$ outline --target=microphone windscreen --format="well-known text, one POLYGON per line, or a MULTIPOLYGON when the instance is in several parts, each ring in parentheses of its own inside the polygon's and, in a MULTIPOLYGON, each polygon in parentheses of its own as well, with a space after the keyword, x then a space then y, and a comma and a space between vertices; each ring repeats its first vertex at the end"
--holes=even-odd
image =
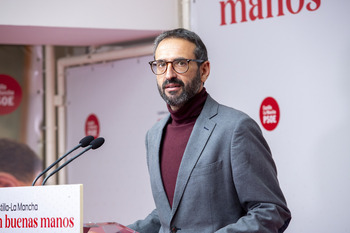
POLYGON ((82 139, 81 139, 79 143, 80 143, 81 147, 85 147, 89 145, 90 145, 90 144, 94 139, 94 137, 90 135, 88 136, 87 136, 82 139))
POLYGON ((104 138, 100 137, 95 139, 90 143, 92 149, 96 149, 100 147, 104 142, 105 141, 104 138))

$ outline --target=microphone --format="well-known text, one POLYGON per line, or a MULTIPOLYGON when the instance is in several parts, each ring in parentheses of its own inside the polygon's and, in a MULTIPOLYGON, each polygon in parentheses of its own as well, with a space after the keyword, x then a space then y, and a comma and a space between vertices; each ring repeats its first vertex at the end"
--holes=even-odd
POLYGON ((47 176, 44 180, 42 184, 42 185, 46 185, 45 184, 50 177, 55 174, 70 163, 71 162, 86 152, 91 149, 94 149, 92 150, 99 148, 104 142, 105 141, 104 138, 100 137, 95 139, 94 139, 86 149, 81 152, 77 155, 73 157, 60 166, 47 176))
POLYGON ((58 163, 64 158, 74 151, 80 147, 87 147, 94 139, 94 137, 92 136, 87 136, 83 138, 79 141, 79 144, 67 153, 62 156, 48 167, 35 178, 32 184, 32 186, 34 186, 38 179, 50 169, 58 163))

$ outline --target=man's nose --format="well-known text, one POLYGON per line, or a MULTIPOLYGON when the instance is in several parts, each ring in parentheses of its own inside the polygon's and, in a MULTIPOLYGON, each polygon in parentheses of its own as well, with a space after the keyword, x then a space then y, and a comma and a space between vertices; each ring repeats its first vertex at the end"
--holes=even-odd
POLYGON ((165 73, 165 78, 167 79, 171 79, 175 77, 176 77, 176 72, 174 71, 172 63, 167 63, 167 69, 165 73))

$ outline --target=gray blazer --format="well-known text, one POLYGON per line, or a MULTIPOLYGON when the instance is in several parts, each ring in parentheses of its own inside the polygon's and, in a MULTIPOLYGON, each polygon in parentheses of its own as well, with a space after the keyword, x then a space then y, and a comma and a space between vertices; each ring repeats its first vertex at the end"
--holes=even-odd
POLYGON ((203 109, 195 124, 182 159, 177 178, 172 209, 170 206, 163 185, 160 169, 159 154, 163 130, 170 116, 163 119, 156 124, 148 132, 146 137, 147 161, 150 176, 151 186, 156 208, 146 219, 137 221, 129 227, 141 233, 169 232, 178 230, 179 233, 246 232, 257 232, 262 233, 283 232, 288 226, 291 216, 278 182, 276 168, 268 146, 259 127, 253 119, 241 112, 219 104, 209 96, 208 97, 203 109))

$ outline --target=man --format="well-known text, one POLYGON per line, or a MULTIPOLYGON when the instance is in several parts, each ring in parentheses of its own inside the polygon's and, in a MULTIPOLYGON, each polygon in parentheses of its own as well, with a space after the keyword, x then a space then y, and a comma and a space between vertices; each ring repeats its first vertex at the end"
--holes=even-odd
POLYGON ((175 29, 161 34, 155 40, 154 61, 150 62, 151 68, 156 75, 159 93, 167 104, 170 115, 157 123, 148 131, 146 136, 147 162, 151 182, 151 186, 156 208, 146 219, 138 221, 128 227, 142 233, 169 232, 193 233, 220 232, 257 232, 261 233, 282 232, 288 227, 291 216, 278 182, 276 168, 268 146, 262 135, 260 128, 250 117, 239 111, 219 104, 208 94, 203 86, 210 73, 210 66, 205 45, 195 33, 184 29, 175 29))
POLYGON ((35 177, 41 172, 42 168, 42 163, 38 156, 25 144, 19 143, 9 139, 0 139, 0 187, 30 186, 35 177))

